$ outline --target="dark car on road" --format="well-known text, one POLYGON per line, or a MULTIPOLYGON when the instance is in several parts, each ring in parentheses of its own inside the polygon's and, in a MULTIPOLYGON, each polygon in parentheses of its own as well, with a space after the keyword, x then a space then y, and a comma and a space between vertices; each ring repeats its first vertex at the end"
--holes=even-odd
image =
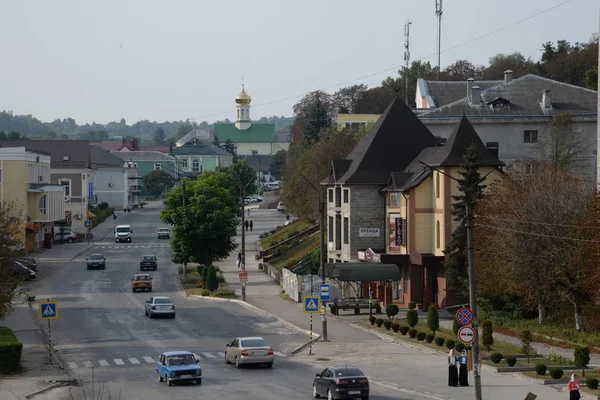
POLYGON ((140 261, 140 269, 141 271, 148 270, 157 270, 157 262, 158 260, 156 256, 152 255, 143 255, 140 261))
POLYGON ((37 273, 19 261, 13 260, 10 265, 9 269, 13 276, 20 280, 31 280, 37 278, 37 273))
POLYGON ((357 367, 351 366, 344 366, 342 367, 330 367, 325 369, 316 375, 313 384, 312 395, 316 398, 323 396, 329 400, 334 399, 355 399, 369 400, 369 382, 362 371, 357 367))
POLYGON ((104 255, 102 254, 92 254, 86 259, 87 261, 87 268, 88 270, 93 269, 105 269, 106 267, 106 259, 104 255))
POLYGON ((37 261, 34 259, 36 258, 19 258, 15 260, 24 265, 32 270, 36 272, 38 272, 38 268, 37 261))

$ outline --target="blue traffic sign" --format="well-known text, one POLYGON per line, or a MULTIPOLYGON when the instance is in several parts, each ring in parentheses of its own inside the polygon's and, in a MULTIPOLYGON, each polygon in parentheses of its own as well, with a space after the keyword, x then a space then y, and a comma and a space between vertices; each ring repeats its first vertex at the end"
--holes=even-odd
POLYGON ((40 320, 53 320, 58 319, 58 302, 40 302, 39 306, 40 320))
POLYGON ((85 220, 85 227, 90 227, 91 225, 91 221, 87 220, 86 222, 85 220))
POLYGON ((473 320, 473 315, 472 311, 468 308, 463 307, 458 310, 456 314, 456 318, 458 322, 462 325, 466 325, 470 324, 473 320))
POLYGON ((321 284, 320 287, 320 297, 321 301, 329 301, 330 299, 330 285, 328 284, 321 284))
POLYGON ((303 299, 303 308, 304 313, 315 314, 315 313, 319 313, 319 296, 305 296, 303 299))

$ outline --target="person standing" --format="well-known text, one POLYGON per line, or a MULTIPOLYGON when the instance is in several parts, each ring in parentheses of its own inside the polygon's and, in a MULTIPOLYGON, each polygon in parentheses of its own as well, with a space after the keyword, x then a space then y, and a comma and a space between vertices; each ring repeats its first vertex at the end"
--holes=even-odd
POLYGON ((448 369, 449 373, 448 378, 448 386, 454 387, 458 386, 458 372, 456 364, 456 358, 454 349, 451 349, 448 356, 448 369))
POLYGON ((249 218, 251 214, 251 210, 249 207, 247 210, 247 215, 249 218))
POLYGON ((254 221, 250 220, 250 225, 249 223, 250 231, 253 231, 253 222, 254 221))
POLYGON ((469 386, 468 381, 467 359, 467 349, 463 350, 462 354, 459 358, 459 385, 462 386, 469 386))
POLYGON ((578 378, 576 374, 572 374, 571 378, 568 384, 569 398, 569 400, 579 400, 581 397, 579 390, 580 390, 580 384, 578 380, 578 378))
POLYGON ((113 219, 115 220, 117 217, 117 213, 115 210, 113 214, 113 219))
POLYGON ((245 220, 245 230, 248 231, 249 227, 249 221, 247 220, 245 220))
POLYGON ((239 269, 241 265, 242 257, 241 252, 238 252, 237 263, 237 265, 238 269, 239 269))

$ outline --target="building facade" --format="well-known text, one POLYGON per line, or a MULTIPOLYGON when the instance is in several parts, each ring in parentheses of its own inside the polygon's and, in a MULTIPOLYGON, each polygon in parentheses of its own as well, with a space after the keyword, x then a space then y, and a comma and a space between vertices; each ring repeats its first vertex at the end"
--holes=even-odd
POLYGON ((341 114, 337 114, 336 121, 339 130, 346 128, 353 128, 358 129, 366 127, 370 124, 374 124, 380 116, 380 114, 341 114))
POLYGON ((178 161, 175 157, 161 152, 153 151, 124 151, 120 152, 110 152, 121 159, 124 163, 132 163, 133 168, 137 168, 137 184, 139 192, 140 199, 151 194, 144 190, 143 181, 143 177, 151 172, 160 170, 165 172, 177 179, 181 172, 178 161))
POLYGON ((98 203, 106 203, 115 208, 122 208, 125 206, 132 206, 138 203, 136 200, 139 190, 137 180, 137 169, 136 164, 124 162, 121 158, 109 152, 97 147, 91 146, 91 153, 92 167, 95 171, 95 192, 98 203), (133 185, 129 183, 133 180, 133 185))
POLYGON ((204 171, 214 171, 218 167, 227 167, 233 163, 233 156, 224 150, 207 140, 201 139, 197 137, 193 137, 183 145, 172 150, 171 154, 178 159, 181 172, 200 173, 204 171))

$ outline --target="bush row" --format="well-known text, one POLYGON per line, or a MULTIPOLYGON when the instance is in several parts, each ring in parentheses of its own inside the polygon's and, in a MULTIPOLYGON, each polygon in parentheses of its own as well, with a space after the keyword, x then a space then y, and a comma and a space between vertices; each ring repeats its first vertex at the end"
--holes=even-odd
POLYGON ((12 330, 6 327, 0 327, 0 373, 11 373, 19 370, 23 345, 17 339, 12 330))
POLYGON ((455 349, 461 353, 465 348, 464 343, 457 343, 453 340, 446 340, 441 337, 437 337, 433 334, 419 331, 407 325, 399 325, 401 324, 373 316, 369 318, 371 325, 375 325, 378 327, 383 327, 387 330, 391 330, 396 333, 400 332, 404 336, 408 335, 411 338, 416 339, 419 341, 424 341, 428 343, 434 343, 441 347, 445 345, 449 349, 455 349))

